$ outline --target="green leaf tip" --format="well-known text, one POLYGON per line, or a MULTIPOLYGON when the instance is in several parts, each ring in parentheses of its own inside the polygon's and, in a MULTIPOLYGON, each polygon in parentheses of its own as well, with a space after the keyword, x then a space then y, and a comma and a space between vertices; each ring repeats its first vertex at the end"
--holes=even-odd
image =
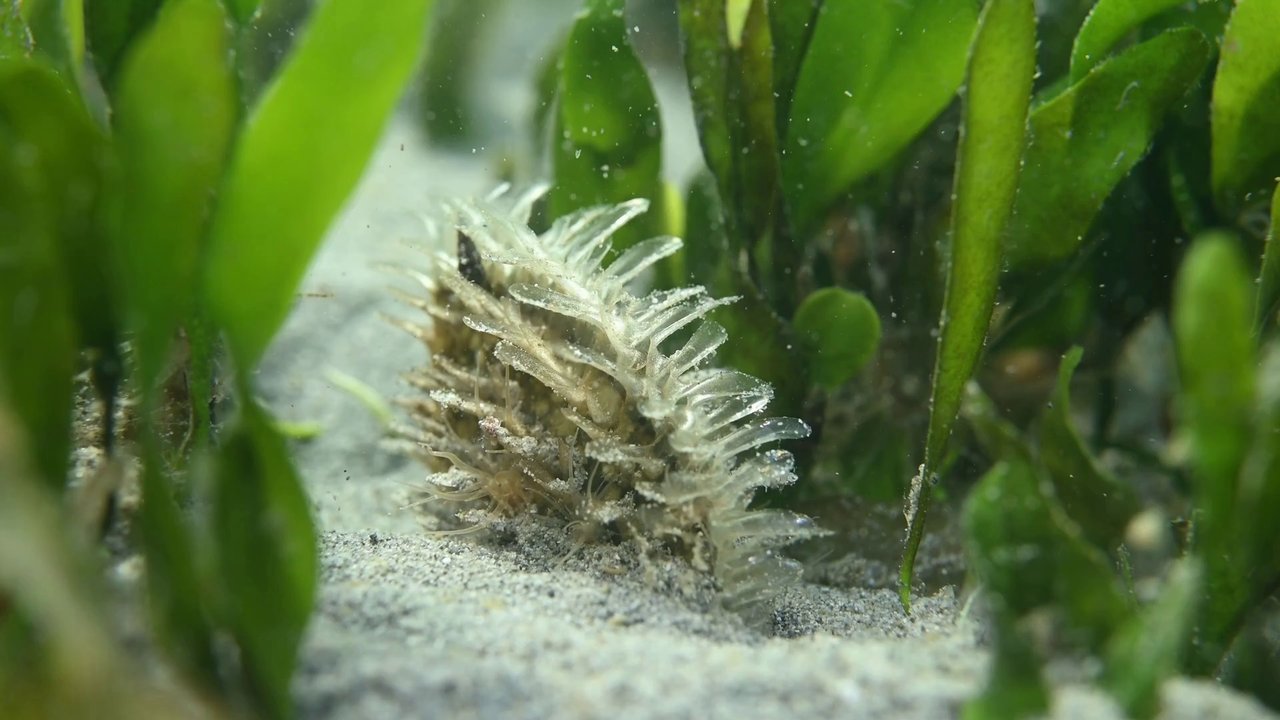
POLYGON ((1070 82, 1078 82, 1091 70, 1106 59, 1107 52, 1135 28, 1161 12, 1182 4, 1182 0, 1099 0, 1089 13, 1075 39, 1070 60, 1070 82))
POLYGON ((237 117, 237 100, 226 13, 219 0, 173 0, 161 9, 154 23, 130 47, 121 68, 114 106, 114 148, 119 175, 106 191, 111 212, 106 231, 114 243, 127 315, 134 333, 134 352, 145 392, 149 392, 163 372, 176 329, 196 311, 193 293, 205 244, 211 200, 220 184, 237 117))
POLYGON ((1235 3, 1221 43, 1220 57, 1213 85, 1211 109, 1212 148, 1211 176, 1214 194, 1220 206, 1229 211, 1238 209, 1247 193, 1258 189, 1280 174, 1280 114, 1274 110, 1280 103, 1280 44, 1275 41, 1280 35, 1280 0, 1239 0, 1235 3))

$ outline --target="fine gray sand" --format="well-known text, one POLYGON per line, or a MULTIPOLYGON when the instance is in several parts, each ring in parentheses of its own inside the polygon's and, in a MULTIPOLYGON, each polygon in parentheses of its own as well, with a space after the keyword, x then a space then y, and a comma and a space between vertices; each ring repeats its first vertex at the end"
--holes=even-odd
MULTIPOLYGON (((458 538, 426 533, 418 510, 403 510, 425 471, 384 444, 381 427, 361 404, 329 381, 330 368, 361 379, 387 398, 408 393, 398 374, 427 359, 417 342, 384 320, 383 313, 405 315, 386 289, 400 280, 376 266, 383 261, 423 266, 426 236, 420 217, 437 197, 485 193, 491 183, 484 167, 469 156, 428 153, 405 121, 394 122, 353 200, 330 234, 304 283, 294 312, 257 378, 264 398, 283 419, 319 423, 324 432, 295 448, 321 532, 321 581, 317 609, 302 653, 295 691, 302 718, 844 718, 944 718, 956 716, 963 701, 981 690, 988 661, 979 614, 966 615, 951 587, 919 600, 908 618, 891 591, 805 585, 790 590, 752 622, 719 608, 707 582, 675 562, 640 561, 627 547, 576 544, 563 530, 534 521, 509 524, 458 538)), ((1165 718, 1272 718, 1252 700, 1207 682, 1176 680, 1164 687, 1165 718)), ((1084 685, 1067 683, 1055 695, 1054 718, 1121 718, 1109 699, 1084 685)))

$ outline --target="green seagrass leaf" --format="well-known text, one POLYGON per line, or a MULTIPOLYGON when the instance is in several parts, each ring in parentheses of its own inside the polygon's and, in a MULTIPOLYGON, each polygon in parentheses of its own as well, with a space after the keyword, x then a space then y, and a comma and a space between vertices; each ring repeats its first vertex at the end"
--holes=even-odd
MULTIPOLYGON (((547 199, 549 216, 558 217, 587 206, 616 203, 639 197, 655 203, 661 202, 661 125, 655 97, 649 79, 629 44, 622 0, 589 0, 578 16, 566 40, 558 69, 558 112, 551 139, 554 185, 547 199)), ((662 212, 656 207, 615 233, 614 250, 619 251, 660 232, 662 212)))
POLYGON ((165 369, 172 340, 180 323, 186 325, 195 309, 198 261, 204 245, 212 201, 221 180, 238 110, 227 16, 218 0, 171 0, 160 12, 155 22, 132 47, 122 67, 114 110, 115 150, 119 175, 107 191, 113 212, 108 231, 114 243, 129 322, 133 331, 135 359, 147 393, 165 369))
POLYGON ((1078 526, 1065 515, 1053 499, 1040 490, 1046 478, 1030 464, 1017 460, 1000 462, 983 477, 964 503, 963 523, 971 569, 1003 606, 1018 617, 1046 606, 1059 606, 1073 631, 1091 647, 1098 648, 1131 613, 1127 600, 1105 555, 1085 540, 1078 526))
POLYGON ((681 0, 679 13, 694 112, 704 157, 717 182, 732 258, 745 251, 754 258, 751 282, 765 295, 776 312, 789 316, 794 307, 794 263, 799 253, 783 215, 777 102, 779 97, 774 76, 773 5, 761 0, 726 3, 721 0, 681 0))
POLYGON ((1078 83, 1033 109, 1029 119, 1030 141, 1026 150, 1008 252, 1011 266, 1042 265, 1065 258, 1077 251, 1102 204, 1121 179, 1141 160, 1167 114, 1200 77, 1209 57, 1210 46, 1199 31, 1188 27, 1171 30, 1130 48, 1095 67, 1078 83))
POLYGON ((327 0, 317 5, 297 44, 250 114, 236 142, 212 224, 204 276, 206 299, 216 322, 222 327, 237 361, 245 368, 255 365, 288 312, 296 288, 322 236, 359 177, 417 59, 431 0, 383 0, 375 13, 362 0, 327 0))
POLYGON ((776 111, 776 124, 780 138, 785 136, 790 116, 789 112, 797 77, 810 42, 818 9, 821 4, 821 0, 769 0, 768 9, 773 55, 773 75, 776 111))
POLYGON ((1159 691, 1164 680, 1177 673, 1186 648, 1191 644, 1193 620, 1203 592, 1201 566, 1194 558, 1184 558, 1175 562, 1156 601, 1120 627, 1106 647, 1106 667, 1102 684, 1121 706, 1129 718, 1149 718, 1156 715, 1160 707, 1159 691))
POLYGON ((860 0, 856 2, 825 2, 819 9, 794 89, 784 148, 783 177, 789 212, 801 238, 813 231, 827 207, 851 185, 881 167, 918 135, 951 101, 964 77, 967 53, 978 17, 978 4, 967 0, 923 0, 907 3, 885 0, 860 0))
POLYGON ((284 441, 262 409, 247 401, 236 424, 224 432, 217 450, 211 517, 214 564, 224 592, 218 615, 239 644, 242 665, 251 680, 250 687, 269 718, 291 717, 293 704, 289 690, 298 647, 313 605, 316 582, 316 541, 307 501, 284 441))
POLYGON ((1119 546, 1129 521, 1139 510, 1139 503, 1131 487, 1121 483, 1098 465, 1077 433, 1070 416, 1070 382, 1084 352, 1077 346, 1065 355, 1059 369, 1058 383, 1048 407, 1041 418, 1039 428, 1040 456, 1052 482, 1055 494, 1065 512, 1081 527, 1086 539, 1107 553, 1119 546))
POLYGON ((1280 113, 1275 112, 1280 103, 1280 44, 1275 41, 1280 35, 1280 0, 1237 0, 1223 37, 1218 68, 1214 80, 1211 110, 1212 136, 1212 186, 1219 205, 1230 211, 1238 208, 1247 193, 1268 185, 1280 172, 1280 113))
POLYGON ((923 532, 933 474, 945 449, 964 391, 983 351, 998 284, 1005 236, 1017 189, 1035 61, 1036 24, 1033 4, 1027 0, 992 0, 983 11, 970 54, 953 204, 951 252, 935 367, 923 470, 916 492, 916 507, 908 515, 908 539, 900 576, 900 592, 904 605, 908 605, 914 560, 923 532))
MULTIPOLYGON (((29 143, 40 158, 45 149, 39 138, 12 123, 8 113, 0 112, 0 226, 6 229, 0 233, 0 393, 28 438, 40 438, 32 447, 35 474, 52 487, 60 489, 65 482, 68 459, 72 390, 76 351, 75 324, 72 314, 70 279, 63 264, 58 232, 58 204, 47 183, 62 181, 53 164, 23 158, 18 149, 29 143)), ((28 60, 0 64, 0 108, 31 107, 56 108, 64 92, 53 71, 28 60)), ((46 116, 47 142, 55 142, 65 119, 53 111, 46 116)))
POLYGON ((965 704, 960 717, 964 720, 1011 720, 1015 718, 1040 717, 1045 715, 1050 707, 1050 692, 1041 672, 1041 660, 1037 655, 1033 640, 1028 633, 1007 610, 1000 609, 994 612, 993 632, 994 636, 993 660, 986 686, 981 694, 965 704))
POLYGON ((1223 233, 1210 233, 1198 238, 1184 260, 1175 282, 1173 321, 1181 385, 1178 412, 1178 427, 1190 444, 1191 460, 1197 476, 1197 504, 1206 516, 1204 521, 1221 524, 1224 532, 1234 516, 1237 476, 1248 446, 1255 387, 1255 349, 1252 331, 1252 289, 1234 237, 1223 233))
POLYGON ((1204 672, 1218 664, 1227 648, 1238 616, 1252 595, 1252 555, 1244 544, 1240 476, 1250 445, 1255 417, 1256 355, 1252 326, 1254 293, 1234 236, 1215 231, 1198 237, 1184 259, 1175 282, 1172 315, 1180 382, 1177 410, 1177 435, 1188 450, 1192 479, 1193 519, 1193 550, 1203 562, 1206 601, 1201 609, 1197 629, 1198 640, 1189 664, 1192 671, 1204 672))

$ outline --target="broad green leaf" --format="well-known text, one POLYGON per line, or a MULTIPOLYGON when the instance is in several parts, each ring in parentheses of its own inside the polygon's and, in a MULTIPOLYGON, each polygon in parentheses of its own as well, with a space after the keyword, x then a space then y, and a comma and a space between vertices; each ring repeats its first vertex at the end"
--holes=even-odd
POLYGON ((1216 523, 1225 531, 1234 516, 1237 476, 1249 442, 1255 385, 1255 350, 1251 329, 1253 292, 1233 236, 1210 233, 1198 239, 1182 263, 1175 285, 1173 321, 1180 373, 1179 427, 1190 443, 1192 463, 1197 475, 1197 505, 1204 511, 1204 523, 1216 523))
POLYGON ((1222 41, 1218 69, 1214 80, 1211 110, 1212 124, 1212 182, 1216 199, 1226 207, 1237 207, 1244 194, 1272 181, 1280 172, 1280 115, 1275 110, 1280 104, 1280 44, 1276 40, 1280 35, 1280 0, 1237 0, 1222 41))
POLYGON ((1017 617, 1050 605, 1060 609, 1070 628, 1090 646, 1097 647, 1129 614, 1127 600, 1104 554, 1085 541, 1078 528, 1040 488, 1045 479, 1030 464, 1018 460, 998 462, 979 482, 964 502, 963 523, 971 569, 1002 605, 1017 617))
POLYGON ((1213 232, 1197 239, 1185 258, 1176 280, 1173 302, 1173 325, 1179 365, 1178 433, 1189 446, 1195 516, 1193 547, 1204 562, 1207 601, 1202 609, 1192 668, 1203 673, 1220 661, 1241 608, 1249 596, 1247 573, 1250 554, 1240 547, 1239 472, 1249 446, 1254 413, 1255 351, 1252 330, 1252 289, 1233 236, 1213 232))
POLYGON ((1253 443, 1241 472, 1239 494, 1240 518, 1238 529, 1248 556, 1243 565, 1248 568, 1255 591, 1262 592, 1280 580, 1280 524, 1277 520, 1277 513, 1280 508, 1280 341, 1272 341, 1265 349, 1257 371, 1258 385, 1255 411, 1253 443))
POLYGON ((1182 0, 1100 0, 1090 12, 1076 37, 1071 56, 1070 74, 1071 82, 1077 82, 1106 58, 1107 53, 1124 37, 1150 18, 1166 10, 1182 4, 1182 0))
POLYGON ((1029 119, 1031 139, 1026 150, 1009 249, 1011 265, 1044 264, 1070 256, 1080 245, 1100 207, 1117 183, 1141 160, 1168 111, 1200 77, 1211 48, 1197 29, 1183 28, 1165 32, 1098 65, 1079 82, 1033 110, 1029 119))
POLYGON ((785 137, 796 80, 813 32, 814 22, 821 0, 769 0, 768 7, 773 54, 773 74, 777 132, 780 137, 785 137))
POLYGON ((138 370, 147 390, 160 378, 177 327, 195 310, 198 260, 206 231, 211 202, 220 179, 234 128, 238 106, 230 53, 227 15, 218 0, 172 0, 161 10, 154 24, 137 42, 123 64, 115 106, 115 144, 120 174, 114 186, 115 211, 113 233, 120 258, 120 275, 125 292, 138 370))
POLYGON ((286 717, 292 715, 292 700, 289 691, 298 646, 312 608, 316 582, 316 549, 314 529, 300 481, 294 470, 283 438, 275 431, 269 418, 252 402, 246 402, 236 425, 222 436, 217 453, 212 505, 212 535, 217 576, 225 591, 219 615, 237 640, 249 685, 269 717, 286 717))
POLYGON ((912 489, 917 498, 914 511, 908 514, 908 540, 902 568, 900 592, 904 605, 908 607, 912 567, 922 534, 931 491, 923 484, 932 476, 949 438, 965 387, 981 356, 995 299, 1002 256, 1002 247, 1016 192, 1035 63, 1036 32, 1034 6, 1029 0, 993 0, 984 9, 970 55, 953 205, 951 255, 933 381, 931 410, 920 486, 912 489))
POLYGON ((294 291, 327 227, 357 181, 416 61, 431 0, 384 0, 373 13, 361 0, 326 0, 319 5, 281 72, 261 97, 236 141, 230 168, 215 213, 205 268, 205 287, 214 319, 222 326, 238 363, 247 368, 254 366, 289 310, 294 291))
POLYGON ((102 81, 109 89, 114 87, 116 73, 129 45, 149 24, 162 4, 162 0, 84 0, 84 6, 88 51, 102 81))
POLYGON ((977 4, 968 0, 921 0, 907 4, 890 0, 862 0, 858 2, 827 2, 821 6, 796 84, 788 123, 783 168, 784 184, 792 220, 803 238, 817 226, 825 209, 853 183, 880 168, 918 135, 951 101, 964 76, 966 55, 977 18, 977 4))
POLYGON ((733 255, 744 249, 752 256, 752 281, 780 313, 789 314, 794 306, 794 264, 797 253, 782 214, 781 174, 774 90, 774 62, 768 3, 763 0, 740 3, 741 34, 734 43, 727 4, 722 0, 680 0, 679 11, 690 88, 703 156, 716 179, 733 255))
POLYGON ((1056 496, 1066 513, 1079 525, 1088 540, 1105 551, 1111 551, 1120 544, 1129 521, 1140 508, 1132 488, 1118 481, 1099 467, 1080 439, 1071 420, 1069 385, 1083 354, 1082 348, 1075 347, 1065 355, 1059 368, 1058 382, 1049 406, 1040 420, 1039 435, 1041 460, 1048 471, 1056 496))
POLYGON ((0 0, 0 60, 8 58, 20 58, 29 56, 33 48, 33 42, 25 20, 22 15, 19 0, 0 0))
POLYGON ((833 390, 858 373, 873 357, 878 347, 881 333, 880 319, 874 307, 864 295, 835 287, 828 287, 810 294, 801 304, 792 322, 793 331, 807 355, 810 381, 833 390))
POLYGON ((84 58, 84 23, 83 0, 24 0, 22 10, 32 35, 36 50, 48 57, 55 67, 67 77, 70 85, 74 87, 78 85, 84 58))
POLYGON ((116 347, 117 330, 108 249, 94 224, 98 207, 105 141, 72 88, 44 62, 34 59, 0 62, 0 74, 5 87, 0 94, 0 113, 24 152, 23 161, 39 184, 34 202, 43 204, 56 224, 54 231, 60 247, 59 254, 65 265, 81 347, 110 351, 116 347))
MULTIPOLYGON (((729 49, 723 0, 679 0, 678 6, 686 69, 702 153, 716 183, 722 200, 732 198, 734 190, 733 140, 729 123, 734 117, 730 103, 731 80, 728 67, 729 49)), ((737 218, 729 214, 733 210, 724 202, 720 202, 728 221, 736 224, 737 218)), ((743 241, 735 236, 729 240, 739 247, 743 241)))
MULTIPOLYGON (((558 113, 552 137, 552 159, 555 184, 547 198, 549 216, 557 218, 580 208, 641 197, 660 203, 661 125, 655 97, 648 78, 628 40, 622 0, 591 0, 578 16, 566 40, 559 67, 558 113)), ((661 217, 656 207, 637 222, 621 229, 615 236, 615 249, 619 250, 658 233, 661 217)))
POLYGON ((76 329, 72 314, 71 281, 64 263, 61 243, 62 183, 78 183, 78 167, 61 165, 60 142, 76 146, 75 116, 58 76, 39 63, 20 61, 0 61, 0 229, 0 365, 0 393, 29 437, 40 439, 33 449, 34 470, 51 486, 60 489, 66 481, 71 413, 72 383, 76 360, 76 329))
POLYGON ((1201 565, 1193 558, 1185 558, 1175 562, 1156 601, 1140 614, 1125 622, 1106 647, 1106 668, 1102 683, 1130 718, 1151 718, 1159 711, 1159 692, 1163 681, 1177 673, 1184 653, 1191 641, 1194 616, 1203 591, 1201 565))
POLYGON ((1280 238, 1280 183, 1272 197, 1270 219, 1258 281, 1254 326, 1257 332, 1261 333, 1275 321, 1276 314, 1280 309, 1280 238))

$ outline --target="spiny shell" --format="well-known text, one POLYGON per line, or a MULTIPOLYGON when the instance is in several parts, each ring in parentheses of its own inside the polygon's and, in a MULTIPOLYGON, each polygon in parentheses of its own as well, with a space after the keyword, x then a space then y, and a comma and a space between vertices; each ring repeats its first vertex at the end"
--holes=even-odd
POLYGON ((769 384, 737 371, 707 366, 727 335, 706 313, 732 299, 714 299, 698 286, 643 292, 634 290, 650 267, 682 247, 678 237, 658 237, 635 244, 603 267, 615 231, 648 208, 644 200, 585 209, 561 218, 540 236, 527 227, 530 210, 542 188, 512 198, 501 191, 482 203, 451 203, 452 227, 446 239, 459 253, 438 255, 432 274, 418 277, 428 295, 413 304, 429 315, 427 323, 407 325, 428 346, 429 364, 408 377, 422 394, 408 403, 416 426, 412 434, 437 472, 430 476, 434 494, 461 502, 486 503, 490 513, 541 512, 684 555, 696 567, 713 573, 731 606, 752 605, 799 578, 800 566, 776 551, 783 544, 822 533, 809 518, 788 511, 747 509, 756 489, 784 486, 796 481, 789 452, 757 449, 764 444, 807 436, 809 429, 800 419, 759 417, 773 394, 769 384))

